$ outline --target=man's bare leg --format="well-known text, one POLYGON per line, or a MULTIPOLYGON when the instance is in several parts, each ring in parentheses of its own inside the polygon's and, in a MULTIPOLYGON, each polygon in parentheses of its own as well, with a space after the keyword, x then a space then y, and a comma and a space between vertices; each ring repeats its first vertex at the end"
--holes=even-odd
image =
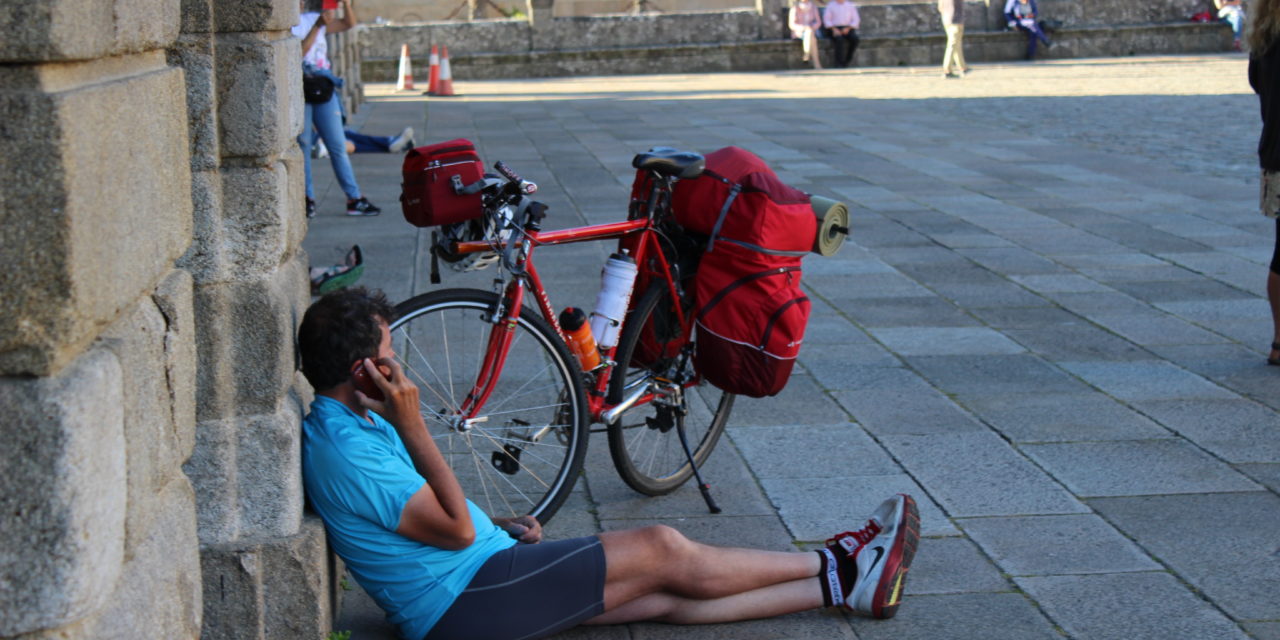
POLYGON ((715 547, 691 541, 670 527, 656 526, 600 534, 606 558, 605 613, 589 622, 603 624, 613 624, 637 620, 658 619, 674 622, 721 622, 771 616, 822 606, 823 600, 821 587, 817 577, 822 564, 816 553, 781 552, 715 547))

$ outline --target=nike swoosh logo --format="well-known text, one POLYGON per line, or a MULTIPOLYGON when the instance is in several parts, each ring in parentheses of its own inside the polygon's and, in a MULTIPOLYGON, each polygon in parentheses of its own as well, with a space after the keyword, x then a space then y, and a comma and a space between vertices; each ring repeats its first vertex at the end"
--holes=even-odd
POLYGON ((881 546, 877 546, 872 549, 877 553, 873 561, 870 565, 867 570, 867 574, 871 573, 884 555, 884 548, 881 546))

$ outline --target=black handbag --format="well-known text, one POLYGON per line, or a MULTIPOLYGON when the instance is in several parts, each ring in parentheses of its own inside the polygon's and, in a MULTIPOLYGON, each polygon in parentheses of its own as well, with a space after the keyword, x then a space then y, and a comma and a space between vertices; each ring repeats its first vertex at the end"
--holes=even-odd
POLYGON ((333 80, 326 76, 315 74, 304 74, 303 79, 303 90, 305 102, 309 104, 325 104, 332 98, 335 88, 333 80))

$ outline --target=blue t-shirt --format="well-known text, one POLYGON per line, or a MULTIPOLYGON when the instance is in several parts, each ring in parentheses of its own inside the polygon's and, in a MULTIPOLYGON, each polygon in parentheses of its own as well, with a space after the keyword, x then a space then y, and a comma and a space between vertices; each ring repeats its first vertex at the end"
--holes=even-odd
POLYGON ((476 533, 475 542, 464 550, 452 551, 435 548, 395 533, 405 504, 425 484, 393 426, 375 413, 368 411, 372 424, 337 400, 317 395, 303 424, 302 469, 308 498, 325 523, 331 545, 354 576, 406 638, 417 639, 425 635, 460 594, 484 562, 494 554, 515 544, 514 540, 473 503, 467 501, 476 533))

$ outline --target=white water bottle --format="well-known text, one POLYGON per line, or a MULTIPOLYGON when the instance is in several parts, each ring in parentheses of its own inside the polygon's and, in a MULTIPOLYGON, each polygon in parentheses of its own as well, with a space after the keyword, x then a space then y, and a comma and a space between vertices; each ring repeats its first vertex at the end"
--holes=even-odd
POLYGON ((638 271, 635 261, 623 250, 622 254, 614 253, 607 261, 602 274, 602 284, 591 319, 591 330, 600 349, 608 349, 617 345, 621 324, 627 310, 632 290, 638 271))

